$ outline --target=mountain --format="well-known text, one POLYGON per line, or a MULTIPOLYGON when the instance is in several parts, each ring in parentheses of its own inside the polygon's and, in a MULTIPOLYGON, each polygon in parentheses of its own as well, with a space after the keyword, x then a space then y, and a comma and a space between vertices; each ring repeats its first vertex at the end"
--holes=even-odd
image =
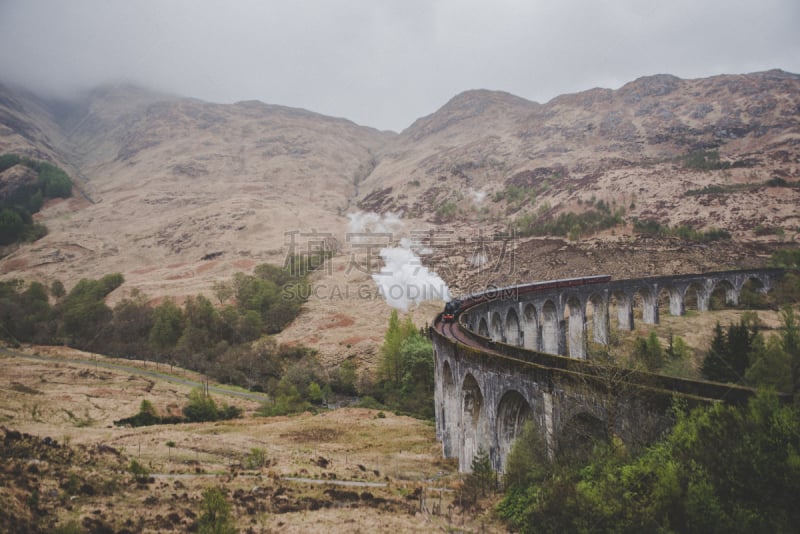
POLYGON ((754 228, 770 226, 794 233, 798 227, 797 188, 791 191, 743 186, 778 178, 791 181, 798 178, 800 130, 800 76, 776 70, 760 73, 689 80, 663 75, 640 78, 616 90, 598 89, 560 96, 542 105, 501 92, 471 91, 460 94, 430 116, 419 119, 398 137, 363 186, 362 207, 436 220, 437 207, 453 204, 449 219, 500 225, 549 203, 553 210, 581 210, 579 203, 593 198, 627 208, 629 216, 658 219, 662 223, 706 227, 711 224, 728 228, 739 238, 752 238, 754 228), (685 196, 685 192, 715 185, 732 190, 724 197, 738 209, 720 208, 709 221, 703 208, 718 201, 703 195, 685 196), (533 198, 520 202, 475 202, 476 198, 506 197, 509 187, 525 188, 533 198), (693 157, 717 157, 717 165, 691 165, 693 157))
MULTIPOLYGON (((37 217, 50 231, 37 242, 5 248, 0 254, 0 273, 3 277, 63 281, 68 288, 80 279, 121 271, 127 283, 111 297, 116 300, 138 288, 153 299, 209 292, 213 283, 264 262, 282 265, 297 236, 304 237, 294 252, 313 248, 315 239, 328 238, 342 247, 336 266, 315 286, 326 294, 312 296, 302 317, 284 335, 285 339, 309 344, 337 356, 363 345, 373 358, 389 308, 379 299, 350 300, 334 293, 350 284, 374 289, 370 273, 354 269, 347 214, 359 211, 400 215, 406 236, 410 231, 440 232, 448 242, 430 257, 447 268, 441 273, 457 293, 477 285, 475 255, 468 247, 484 237, 516 231, 534 235, 561 215, 603 211, 620 216, 611 227, 585 229, 576 223, 556 239, 521 238, 517 246, 519 271, 487 280, 493 284, 602 271, 630 276, 740 266, 768 255, 771 247, 798 240, 800 228, 800 75, 776 71, 685 80, 665 74, 640 78, 615 90, 598 88, 558 97, 542 105, 500 91, 474 90, 461 93, 431 115, 420 118, 400 134, 384 132, 303 110, 251 101, 224 105, 157 93, 130 85, 102 87, 69 101, 46 101, 18 87, 0 86, 0 154, 12 152, 55 163, 70 172, 77 193, 70 200, 49 200, 37 217), (634 230, 635 222, 701 232, 722 228, 733 236, 729 244, 705 244, 706 250, 642 240, 634 230)), ((5 184, 30 179, 11 168, 0 175, 5 184)), ((438 304, 417 316, 419 325, 429 319, 438 304)))
POLYGON ((4 258, 1 269, 7 273, 62 278, 67 282, 115 271, 123 272, 130 285, 154 294, 190 294, 210 286, 211 281, 262 262, 282 263, 287 232, 341 227, 357 182, 373 167, 377 152, 393 135, 306 111, 254 102, 220 105, 152 93, 133 86, 101 88, 74 102, 45 103, 18 96, 6 88, 2 94, 4 130, 0 136, 0 153, 15 152, 56 162, 70 171, 83 194, 40 213, 50 232, 44 239, 18 248, 4 258), (212 255, 215 261, 201 260, 212 255))

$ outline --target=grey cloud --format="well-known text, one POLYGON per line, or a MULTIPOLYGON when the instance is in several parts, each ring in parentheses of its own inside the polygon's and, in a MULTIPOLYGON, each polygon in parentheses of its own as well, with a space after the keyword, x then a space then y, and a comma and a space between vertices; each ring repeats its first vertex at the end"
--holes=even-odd
POLYGON ((37 0, 0 0, 0 80, 23 84, 39 92, 62 95, 104 83, 127 81, 158 90, 219 102, 256 99, 271 103, 301 107, 379 128, 401 130, 463 90, 475 88, 501 89, 541 103, 559 94, 601 86, 615 87, 640 76, 662 72, 691 77, 779 68, 800 72, 800 5, 795 0, 693 1, 656 2, 649 0, 562 1, 392 0, 373 2, 354 0, 256 1, 164 0, 72 0, 68 2, 37 0))

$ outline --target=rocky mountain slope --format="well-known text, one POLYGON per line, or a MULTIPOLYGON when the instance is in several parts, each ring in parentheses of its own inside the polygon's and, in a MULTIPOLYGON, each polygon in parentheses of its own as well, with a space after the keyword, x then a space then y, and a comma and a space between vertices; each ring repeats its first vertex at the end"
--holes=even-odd
MULTIPOLYGON (((349 349, 377 344, 389 309, 378 299, 333 299, 332 288, 373 286, 369 274, 353 267, 358 250, 348 240, 348 212, 398 213, 403 221, 392 228, 392 239, 420 230, 440 239, 433 256, 446 280, 460 290, 484 282, 480 267, 499 253, 493 249, 474 253, 484 237, 553 219, 562 213, 594 210, 598 202, 621 215, 621 222, 603 231, 573 235, 574 243, 517 239, 516 275, 486 275, 494 282, 575 274, 576 265, 617 266, 629 275, 648 274, 660 269, 682 270, 680 243, 643 242, 632 232, 635 219, 702 230, 719 227, 730 232, 736 245, 715 256, 692 251, 685 267, 732 266, 769 253, 769 246, 798 240, 800 229, 800 76, 779 71, 691 80, 662 75, 641 78, 618 89, 592 89, 539 104, 505 93, 485 90, 467 91, 397 135, 303 110, 252 102, 222 105, 155 93, 131 86, 105 87, 70 102, 46 102, 19 88, 0 87, 0 154, 12 152, 54 162, 70 172, 78 190, 72 200, 51 200, 37 216, 49 229, 49 235, 33 243, 6 248, 0 260, 0 274, 7 278, 60 279, 69 287, 81 278, 122 271, 127 283, 111 297, 119 298, 139 288, 152 298, 208 292, 213 282, 263 262, 282 264, 290 251, 302 252, 328 236, 341 247, 335 267, 321 276, 304 315, 284 335, 286 340, 309 343, 341 359, 349 349), (614 261, 614 250, 635 250, 637 261, 614 261), (664 264, 662 253, 676 259, 664 264)), ((7 183, 19 170, 9 169, 0 178, 7 183)))
POLYGON ((555 210, 581 210, 577 203, 593 198, 625 207, 629 215, 703 228, 712 225, 727 227, 740 238, 753 237, 752 230, 758 226, 777 226, 791 233, 797 226, 797 192, 751 187, 743 195, 732 191, 724 200, 706 195, 685 196, 685 192, 715 185, 756 184, 776 177, 795 181, 800 173, 800 77, 779 70, 753 74, 685 80, 666 75, 644 77, 615 90, 597 89, 558 97, 543 105, 500 92, 472 91, 460 94, 431 116, 419 119, 396 140, 362 188, 368 193, 361 203, 367 209, 392 210, 430 220, 446 202, 454 205, 449 218, 500 223, 548 204, 555 210), (701 151, 717 151, 721 164, 728 163, 731 168, 710 170, 687 167, 680 158, 701 151), (530 193, 520 202, 478 202, 483 198, 500 197, 512 186, 530 193))
MULTIPOLYGON (((12 152, 54 160, 71 171, 84 195, 42 213, 50 232, 46 238, 9 253, 3 261, 2 271, 30 276, 61 277, 66 282, 111 271, 123 272, 130 284, 153 293, 189 294, 208 287, 215 277, 250 268, 258 262, 282 263, 287 232, 340 227, 357 182, 371 171, 376 152, 392 135, 302 110, 249 102, 225 106, 153 94, 130 86, 97 90, 82 101, 54 106, 50 121, 58 121, 58 134, 48 138, 39 114, 32 112, 28 129, 17 127, 16 121, 7 121, 0 141, 0 152, 12 152)), ((29 103, 5 91, 5 108, 24 115, 29 103)))

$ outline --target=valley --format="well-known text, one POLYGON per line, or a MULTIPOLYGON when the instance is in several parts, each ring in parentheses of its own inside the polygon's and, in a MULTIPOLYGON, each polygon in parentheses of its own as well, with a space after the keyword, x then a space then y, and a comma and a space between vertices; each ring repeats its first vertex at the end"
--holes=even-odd
MULTIPOLYGON (((369 409, 345 408, 313 415, 261 418, 253 415, 258 403, 215 390, 212 396, 243 408, 244 418, 220 423, 193 423, 132 428, 114 426, 113 421, 134 413, 143 398, 153 403, 159 411, 174 409, 185 401, 191 387, 140 374, 144 362, 120 364, 102 356, 34 346, 22 354, 3 350, 2 361, 8 370, 0 383, 5 454, 11 454, 0 474, 6 483, 1 495, 10 517, 49 529, 74 522, 88 531, 154 531, 188 529, 198 519, 200 492, 210 485, 222 487, 234 505, 234 516, 241 529, 302 531, 323 523, 335 533, 394 528, 415 532, 471 525, 475 519, 451 511, 458 478, 453 462, 443 460, 430 423, 369 409), (41 495, 31 517, 15 504, 16 491, 25 488, 41 495), (127 469, 133 459, 147 468, 149 481, 137 484, 127 469), (14 456, 18 446, 26 445, 24 456, 14 456), (73 488, 69 481, 76 477, 82 483, 73 488)), ((171 375, 197 381, 203 378, 176 368, 171 375)))
MULTIPOLYGON (((452 297, 523 282, 601 274, 620 278, 766 267, 779 251, 794 251, 800 244, 800 75, 775 70, 688 80, 662 74, 634 80, 617 89, 596 88, 538 103, 499 91, 467 90, 397 134, 304 110, 253 101, 222 105, 126 85, 99 87, 69 101, 49 101, 20 87, 0 85, 0 152, 59 167, 72 179, 72 195, 44 197, 28 223, 47 232, 36 239, 9 240, 0 249, 2 372, 0 379, 0 424, 6 456, 0 502, 9 512, 0 527, 37 530, 145 532, 197 529, 208 487, 220 487, 240 531, 492 531, 506 528, 490 510, 498 494, 473 511, 460 502, 464 483, 453 460, 444 460, 433 423, 369 404, 372 395, 391 397, 379 380, 393 308, 379 289, 381 280, 400 283, 419 274, 441 277, 452 297), (224 381, 248 381, 250 390, 212 381, 210 397, 242 410, 242 418, 125 428, 113 422, 136 414, 145 399, 162 415, 179 415, 192 390, 210 379, 199 370, 224 376, 222 361, 235 368, 224 381), (309 405, 295 415, 263 416, 262 406, 292 395, 278 374, 309 372, 329 386, 347 369, 349 398, 337 390, 335 411, 309 405), (180 309, 176 337, 157 344, 151 314, 123 315, 117 310, 157 310, 167 302, 180 309), (80 284, 100 286, 108 314, 68 296, 80 284), (123 358, 113 358, 60 345, 36 345, 35 335, 88 349, 104 342, 123 358), (280 283, 258 273, 299 265, 306 280, 280 283), (64 312, 71 308, 98 318, 78 336, 64 312), (408 263, 390 266, 386 249, 408 255, 408 263), (280 305, 297 305, 286 325, 282 320, 280 305), (30 333, 20 326, 23 314, 42 331, 30 333), (130 468, 134 460, 148 471, 143 480, 130 468), (180 357, 186 369, 170 365, 180 357)), ((690 344, 691 358, 672 369, 697 376, 716 324, 736 324, 750 309, 717 309, 700 317, 666 317, 656 329, 638 322, 636 331, 617 340, 616 348, 628 350, 653 331, 664 345, 674 332, 690 344)), ((442 292, 401 310, 400 318, 423 332, 443 306, 442 292)), ((0 171, 0 201, 8 200, 38 176, 19 163, 0 171)), ((781 317, 776 307, 757 311, 769 336, 781 331, 781 317)))

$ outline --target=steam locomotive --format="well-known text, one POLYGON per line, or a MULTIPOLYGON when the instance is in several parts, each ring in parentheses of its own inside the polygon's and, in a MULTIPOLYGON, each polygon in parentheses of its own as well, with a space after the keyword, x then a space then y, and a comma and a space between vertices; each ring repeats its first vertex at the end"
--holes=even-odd
POLYGON ((444 313, 443 311, 442 318, 443 322, 453 322, 455 318, 455 315, 461 306, 462 302, 458 299, 453 299, 445 304, 444 313))

